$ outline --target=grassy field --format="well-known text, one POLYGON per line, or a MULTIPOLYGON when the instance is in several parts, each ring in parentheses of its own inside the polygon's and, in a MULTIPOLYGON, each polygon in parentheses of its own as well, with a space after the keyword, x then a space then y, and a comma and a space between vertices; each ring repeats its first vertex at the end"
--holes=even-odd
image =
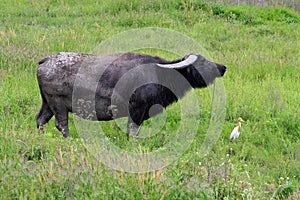
MULTIPOLYGON (((300 16, 290 9, 277 7, 229 6, 217 3, 207 3, 203 1, 141 1, 135 0, 130 3, 124 0, 99 2, 91 0, 84 1, 54 0, 41 2, 36 0, 6 1, 0 0, 0 86, 0 199, 241 199, 300 199, 300 53, 300 16), (229 69, 223 79, 226 92, 226 116, 221 135, 209 154, 199 154, 211 116, 211 100, 209 88, 195 91, 201 98, 200 108, 201 112, 197 134, 189 147, 176 161, 165 167, 154 172, 142 173, 129 173, 116 171, 97 161, 86 148, 76 130, 71 115, 70 128, 73 140, 64 139, 56 129, 53 118, 47 126, 45 135, 37 132, 35 121, 35 115, 41 106, 41 99, 35 74, 38 60, 43 57, 59 51, 69 51, 90 53, 100 43, 111 36, 126 30, 145 27, 161 27, 178 31, 196 40, 209 52, 214 61, 225 64, 229 69), (245 120, 240 138, 235 143, 230 143, 228 137, 239 116, 245 120)), ((115 128, 114 122, 101 122, 109 140, 127 151, 150 151, 161 148, 173 138, 171 132, 177 129, 180 122, 178 103, 167 109, 168 122, 162 133, 143 140, 126 140, 126 134, 115 128)), ((145 50, 172 60, 180 56, 161 51, 145 50)), ((189 126, 195 126, 192 121, 189 126)))

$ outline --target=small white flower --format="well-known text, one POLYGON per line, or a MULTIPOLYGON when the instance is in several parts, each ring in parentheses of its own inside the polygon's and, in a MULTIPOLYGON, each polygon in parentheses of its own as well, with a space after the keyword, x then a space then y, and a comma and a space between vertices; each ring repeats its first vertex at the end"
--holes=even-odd
POLYGON ((202 163, 201 162, 197 163, 201 166, 202 163))
POLYGON ((227 157, 229 157, 229 154, 226 154, 227 157))
POLYGON ((281 182, 283 180, 285 179, 282 177, 280 177, 281 182))

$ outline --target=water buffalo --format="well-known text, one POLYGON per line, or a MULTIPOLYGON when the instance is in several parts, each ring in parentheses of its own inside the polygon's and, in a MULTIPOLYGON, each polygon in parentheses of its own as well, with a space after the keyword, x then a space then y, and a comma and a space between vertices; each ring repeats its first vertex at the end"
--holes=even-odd
MULTIPOLYGON (((72 112, 81 117, 92 120, 107 121, 122 117, 128 117, 127 132, 128 135, 137 135, 139 128, 143 122, 153 116, 149 114, 149 109, 154 105, 159 104, 164 108, 181 98, 190 88, 202 88, 213 82, 215 78, 223 76, 227 70, 224 65, 215 63, 207 60, 200 55, 193 54, 189 54, 177 60, 169 61, 162 58, 144 54, 136 53, 124 53, 108 55, 100 55, 84 54, 68 52, 62 52, 46 57, 39 61, 39 65, 37 69, 37 77, 42 99, 42 106, 36 117, 37 128, 42 128, 54 115, 56 120, 55 123, 58 130, 61 131, 64 137, 70 137, 68 126, 68 113, 72 112), (118 84, 122 79, 122 84, 118 84)), ((160 113, 163 109, 157 109, 154 114, 160 113)))

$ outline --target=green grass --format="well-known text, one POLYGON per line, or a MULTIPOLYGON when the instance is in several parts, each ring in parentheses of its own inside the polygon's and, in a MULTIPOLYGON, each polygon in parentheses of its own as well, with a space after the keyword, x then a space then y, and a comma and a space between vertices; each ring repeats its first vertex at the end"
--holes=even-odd
MULTIPOLYGON (((163 3, 159 1, 141 1, 135 0, 130 3, 124 0, 99 2, 90 0, 73 2, 68 0, 46 1, 25 0, 19 1, 1 1, 0 18, 0 158, 0 199, 186 199, 288 199, 300 199, 300 105, 299 74, 300 59, 299 55, 300 39, 300 16, 290 9, 278 7, 231 6, 201 1, 184 1, 172 0, 163 3), (135 174, 115 171, 99 162, 89 153, 76 130, 73 117, 71 116, 70 127, 73 140, 64 139, 55 127, 53 118, 48 124, 44 135, 37 132, 35 121, 35 115, 42 104, 35 74, 38 60, 43 57, 59 51, 92 52, 96 45, 110 36, 129 29, 144 27, 161 27, 175 30, 195 39, 209 52, 215 61, 226 65, 229 69, 223 79, 227 97, 226 106, 226 117, 221 136, 208 155, 199 155, 201 145, 204 140, 210 117, 211 96, 208 89, 195 91, 201 98, 198 131, 196 136, 182 156, 168 166, 154 172, 135 174), (228 138, 238 116, 244 119, 241 136, 237 142, 229 143, 228 138)), ((95 122, 101 125, 110 141, 125 150, 135 152, 150 152, 157 149, 163 149, 166 144, 173 139, 180 122, 180 104, 175 104, 167 109, 168 121, 160 133, 145 139, 131 139, 127 141, 125 133, 119 130, 114 122, 95 122)), ((178 56, 167 52, 143 49, 141 51, 172 59, 178 56)), ((193 120, 186 126, 195 126, 193 120)), ((151 124, 150 120, 145 124, 151 124)))

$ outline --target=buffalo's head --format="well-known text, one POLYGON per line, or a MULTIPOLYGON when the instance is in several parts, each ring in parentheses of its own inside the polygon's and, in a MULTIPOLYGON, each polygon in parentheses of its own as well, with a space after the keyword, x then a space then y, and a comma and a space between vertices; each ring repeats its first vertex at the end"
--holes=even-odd
POLYGON ((164 68, 173 69, 177 70, 188 80, 192 87, 196 88, 200 88, 205 87, 213 82, 217 77, 221 77, 225 74, 226 70, 226 68, 224 65, 213 62, 206 59, 203 56, 194 54, 189 54, 176 62, 175 62, 164 64, 157 64, 159 67, 164 68))

